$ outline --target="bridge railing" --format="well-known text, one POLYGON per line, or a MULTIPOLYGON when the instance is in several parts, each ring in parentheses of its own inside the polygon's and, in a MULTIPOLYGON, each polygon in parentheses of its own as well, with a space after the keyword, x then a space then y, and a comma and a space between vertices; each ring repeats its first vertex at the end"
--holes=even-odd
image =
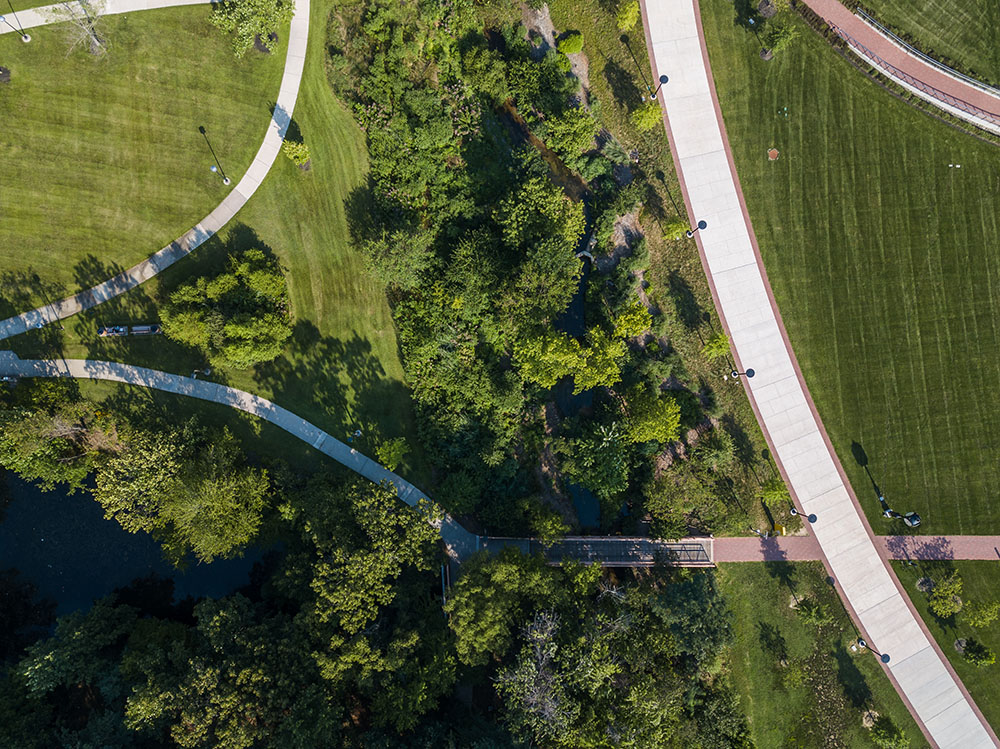
POLYGON ((852 49, 888 74, 892 78, 897 79, 940 102, 968 114, 974 118, 990 124, 996 128, 1000 129, 1000 117, 984 109, 952 95, 926 83, 901 70, 885 60, 836 25, 830 26, 852 49))

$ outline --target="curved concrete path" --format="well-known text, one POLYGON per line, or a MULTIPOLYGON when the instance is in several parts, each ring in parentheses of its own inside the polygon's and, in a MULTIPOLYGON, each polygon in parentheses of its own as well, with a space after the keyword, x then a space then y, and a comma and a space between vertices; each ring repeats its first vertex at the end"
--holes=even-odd
MULTIPOLYGON (((260 147, 250 166, 240 181, 215 209, 185 234, 137 265, 94 287, 67 298, 0 321, 0 340, 11 337, 73 315, 104 302, 137 286, 193 251, 227 224, 246 203, 264 180, 279 152, 294 109, 303 71, 308 37, 310 7, 309 0, 295 0, 295 11, 291 22, 285 66, 273 114, 260 147)), ((107 0, 104 14, 114 14, 185 5, 204 4, 205 0, 107 0)), ((51 15, 52 9, 60 6, 46 6, 16 13, 21 25, 26 29, 54 22, 51 15)), ((2 25, 0 33, 14 33, 8 26, 2 25)))
MULTIPOLYGON (((419 489, 374 461, 305 420, 266 399, 225 385, 120 363, 88 360, 23 360, 11 351, 0 351, 0 375, 22 377, 61 377, 110 381, 146 387, 230 406, 263 419, 279 427, 350 469, 375 483, 387 481, 393 485, 399 497, 411 507, 427 497, 419 489)), ((437 525, 450 554, 459 559, 476 551, 479 546, 479 537, 468 531, 446 514, 437 525)))
POLYGON ((891 656, 886 672, 930 741, 941 747, 976 749, 997 745, 996 737, 915 611, 877 543, 820 420, 797 363, 770 288, 738 180, 712 78, 697 0, 643 0, 642 7, 654 79, 663 73, 670 78, 658 94, 665 109, 664 120, 688 213, 693 221, 705 220, 708 227, 695 235, 708 281, 740 371, 755 368, 756 376, 742 381, 768 444, 800 510, 818 517, 811 527, 841 597, 870 644, 879 652, 891 656))
POLYGON ((949 73, 943 65, 935 65, 918 56, 848 9, 837 0, 802 0, 806 5, 822 18, 844 38, 852 51, 900 85, 941 109, 994 133, 1000 134, 1000 93, 981 84, 975 85, 949 73))

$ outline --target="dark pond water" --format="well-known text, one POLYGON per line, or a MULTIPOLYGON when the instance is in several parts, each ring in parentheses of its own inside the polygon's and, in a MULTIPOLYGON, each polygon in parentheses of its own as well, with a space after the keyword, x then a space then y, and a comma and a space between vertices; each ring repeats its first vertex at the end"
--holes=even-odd
POLYGON ((262 558, 261 550, 249 549, 243 558, 200 564, 194 561, 183 571, 179 571, 164 559, 158 543, 147 534, 128 534, 114 521, 104 519, 102 508, 85 491, 70 496, 59 490, 44 492, 9 474, 6 482, 10 501, 0 517, 0 568, 18 568, 24 579, 36 585, 41 595, 57 602, 57 616, 89 606, 97 599, 137 578, 155 574, 175 580, 175 599, 193 596, 220 597, 246 584, 254 563, 262 558))

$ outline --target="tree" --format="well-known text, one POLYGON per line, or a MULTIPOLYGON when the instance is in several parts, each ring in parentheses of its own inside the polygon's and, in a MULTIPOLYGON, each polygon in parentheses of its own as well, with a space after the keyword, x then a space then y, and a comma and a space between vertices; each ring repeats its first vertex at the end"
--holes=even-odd
POLYGON ((640 335, 649 330, 652 324, 652 317, 647 308, 641 302, 635 301, 628 306, 614 321, 615 336, 623 338, 632 338, 640 335))
POLYGON ((581 52, 583 48, 583 35, 578 31, 569 31, 559 41, 557 45, 559 52, 567 55, 581 52))
POLYGON ((787 48, 798 36, 798 29, 789 23, 782 21, 774 22, 773 20, 768 26, 765 32, 764 41, 766 47, 776 54, 787 48))
POLYGON ((50 10, 48 14, 51 21, 56 22, 64 22, 69 32, 68 38, 71 52, 78 46, 85 45, 89 52, 94 55, 103 55, 107 50, 107 41, 104 35, 100 20, 103 16, 105 3, 101 0, 76 0, 76 2, 60 2, 50 10))
POLYGON ((584 107, 571 107, 561 114, 546 120, 544 124, 544 140, 547 146, 559 155, 564 161, 571 162, 594 147, 595 137, 599 129, 598 121, 584 107))
POLYGON ((932 612, 940 618, 948 618, 958 613, 962 608, 961 594, 963 587, 963 582, 957 570, 954 570, 948 577, 936 582, 930 596, 929 606, 932 612))
POLYGON ((298 142, 285 139, 282 145, 283 153, 297 166, 302 167, 309 163, 311 159, 311 153, 308 145, 303 142, 298 142))
POLYGON ((874 722, 872 726, 870 735, 873 743, 879 749, 908 749, 910 742, 903 733, 892 721, 888 716, 879 716, 874 722))
POLYGON ((772 510, 787 509, 790 503, 790 496, 787 488, 780 476, 775 475, 767 479, 762 485, 759 491, 759 496, 765 506, 772 510))
POLYGON ((730 343, 728 337, 721 331, 713 334, 706 342, 701 351, 702 355, 711 360, 715 360, 730 355, 730 343))
POLYGON ((657 388, 651 388, 640 385, 630 391, 627 400, 628 417, 626 421, 625 440, 632 444, 650 442, 661 444, 676 441, 680 434, 680 425, 681 413, 679 403, 670 395, 664 394, 657 388))
POLYGON ((631 113, 630 117, 633 124, 640 132, 646 132, 654 129, 660 124, 662 115, 659 104, 655 99, 644 103, 631 113))
POLYGON ((124 450, 101 466, 96 475, 94 496, 104 509, 106 518, 116 520, 126 531, 151 533, 159 539, 169 557, 178 563, 190 550, 201 561, 232 557, 256 535, 270 488, 268 472, 247 466, 237 441, 228 430, 212 434, 190 423, 180 430, 136 431, 128 437, 124 450))
POLYGON ((668 223, 664 229, 664 233, 667 238, 673 240, 679 240, 685 237, 687 232, 690 228, 688 222, 679 218, 668 223))
POLYGON ((209 356, 216 363, 243 369, 278 358, 292 330, 286 281, 276 260, 256 247, 230 256, 227 271, 213 276, 204 276, 175 290, 162 310, 163 328, 167 336, 182 343, 206 349, 209 356))
POLYGON ((640 5, 638 0, 622 0, 620 3, 616 12, 616 24, 619 30, 627 32, 634 28, 640 17, 640 5))
POLYGON ((211 23, 224 32, 234 34, 232 45, 235 56, 240 59, 258 40, 269 52, 274 50, 276 42, 272 37, 282 26, 290 22, 294 11, 293 3, 280 0, 229 0, 216 7, 211 16, 211 23))
POLYGON ((629 467, 628 453, 618 425, 607 426, 599 425, 581 438, 561 442, 557 450, 566 457, 562 467, 569 476, 604 499, 609 499, 623 492, 627 488, 629 467))
POLYGON ((992 665, 996 662, 996 655, 994 651, 977 640, 969 638, 966 643, 963 653, 966 660, 970 663, 978 667, 984 667, 992 665))
POLYGON ((395 471, 399 465, 406 457, 410 450, 408 443, 404 437, 397 437, 380 443, 376 450, 376 456, 379 462, 390 471, 395 471))
POLYGON ((704 663, 718 655, 722 647, 730 641, 732 634, 730 622, 731 614, 716 587, 714 575, 709 571, 697 571, 685 570, 678 581, 668 586, 652 603, 653 610, 669 627, 678 649, 691 655, 698 664, 704 663))
POLYGON ((1000 602, 996 601, 980 602, 974 601, 970 601, 965 603, 962 609, 962 618, 968 625, 977 628, 983 628, 987 627, 997 620, 1000 615, 1000 602))

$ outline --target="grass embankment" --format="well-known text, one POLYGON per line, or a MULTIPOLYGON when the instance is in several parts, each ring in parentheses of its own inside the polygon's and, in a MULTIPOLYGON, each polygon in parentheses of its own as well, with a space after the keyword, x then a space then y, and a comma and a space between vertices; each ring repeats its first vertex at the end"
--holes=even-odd
POLYGON ((228 175, 236 182, 249 165, 266 129, 284 63, 285 39, 274 56, 251 54, 241 61, 234 60, 228 39, 207 23, 208 7, 145 11, 102 20, 110 51, 98 58, 79 48, 67 56, 69 23, 32 29, 32 42, 24 45, 16 34, 0 35, 0 60, 11 72, 11 82, 0 87, 4 126, 0 132, 0 153, 4 174, 0 184, 0 276, 3 280, 1 313, 8 314, 75 290, 89 281, 97 265, 113 263, 127 268, 181 235, 214 208, 227 193, 218 175, 209 172, 214 158, 198 126, 203 126, 228 175), (40 283, 32 284, 10 278, 8 274, 37 276, 40 283))
POLYGON ((973 638, 1000 654, 1000 623, 996 622, 986 628, 976 629, 967 625, 960 614, 943 620, 929 610, 929 596, 917 588, 917 581, 924 576, 938 581, 957 569, 963 581, 962 602, 976 601, 982 604, 1000 599, 997 583, 998 561, 951 561, 910 564, 903 562, 894 563, 897 575, 927 626, 988 721, 995 727, 1000 725, 1000 695, 996 687, 1000 666, 978 667, 971 664, 955 649, 955 640, 973 638))
MULTIPOLYGON (((208 269, 223 266, 229 251, 262 242, 280 259, 288 278, 296 332, 283 357, 249 371, 214 371, 212 379, 270 398, 343 440, 358 427, 365 432, 358 444, 365 453, 374 456, 374 447, 381 439, 405 434, 414 452, 400 470, 423 487, 427 479, 416 439, 408 390, 403 383, 394 330, 384 291, 365 271, 363 258, 351 244, 349 226, 352 192, 364 183, 367 169, 365 139, 348 112, 333 96, 325 78, 325 31, 330 2, 311 3, 310 46, 290 134, 299 133, 312 150, 312 169, 303 172, 280 154, 264 183, 238 216, 212 240, 156 278, 112 302, 65 321, 65 331, 45 330, 12 339, 11 344, 23 356, 50 355, 54 350, 66 356, 115 360, 185 374, 206 365, 201 353, 164 339, 100 339, 95 332, 101 325, 156 321, 158 296, 208 269)), ((262 449, 304 455, 280 430, 264 427, 262 449)), ((188 12, 202 14, 192 22, 224 42, 219 58, 232 58, 227 39, 208 24, 208 8, 196 8, 188 12)), ((106 262, 95 268, 88 281, 96 283, 112 274, 106 262)), ((246 422, 246 417, 232 415, 234 423, 246 422)), ((205 405, 195 401, 194 410, 205 411, 205 405)), ((266 92, 273 100, 278 84, 266 92)))
MULTIPOLYGON (((720 326, 694 240, 665 238, 663 228, 676 218, 687 219, 666 134, 662 126, 645 133, 639 131, 629 117, 641 104, 650 86, 655 87, 641 21, 625 35, 616 25, 614 5, 598 0, 551 0, 548 7, 558 32, 581 31, 584 41, 583 50, 588 62, 588 91, 601 123, 629 151, 637 152, 638 162, 632 168, 646 175, 651 188, 639 219, 650 250, 650 266, 644 277, 648 301, 666 313, 670 345, 681 355, 688 385, 714 401, 722 428, 730 433, 737 447, 738 464, 729 474, 734 481, 733 492, 743 507, 732 506, 733 521, 728 533, 746 533, 747 526, 765 527, 768 522, 755 495, 757 484, 768 476, 772 465, 761 456, 766 446, 743 388, 721 378, 731 368, 728 358, 709 361, 700 352, 706 341, 720 326)), ((779 519, 796 528, 797 521, 789 517, 779 519)))
POLYGON ((862 5, 877 15, 878 19, 896 32, 908 36, 919 47, 936 58, 956 64, 971 74, 994 83, 1000 83, 1000 5, 993 0, 863 0, 862 5))
POLYGON ((825 571, 820 563, 775 563, 720 564, 717 578, 733 616, 734 643, 727 658, 734 687, 741 696, 741 704, 749 719, 755 744, 760 749, 792 747, 871 746, 871 737, 862 720, 868 710, 887 716, 910 738, 913 749, 928 745, 878 663, 870 653, 849 649, 857 636, 847 614, 833 590, 825 583, 825 571), (811 597, 824 604, 833 622, 821 628, 805 621, 793 607, 795 601, 811 597))
POLYGON ((1000 243, 1000 150, 962 134, 901 102, 860 74, 799 20, 800 38, 769 62, 760 61, 756 39, 733 24, 733 6, 722 0, 703 0, 701 7, 713 70, 740 178, 768 273, 800 364, 833 442, 878 534, 892 530, 880 516, 870 481, 855 456, 867 455, 870 471, 895 510, 920 512, 926 533, 986 533, 1000 528, 1000 506, 994 500, 1000 464, 983 458, 1000 447, 1000 358, 1000 263, 994 250, 1000 243), (772 146, 780 150, 780 160, 769 163, 765 152, 772 146))

